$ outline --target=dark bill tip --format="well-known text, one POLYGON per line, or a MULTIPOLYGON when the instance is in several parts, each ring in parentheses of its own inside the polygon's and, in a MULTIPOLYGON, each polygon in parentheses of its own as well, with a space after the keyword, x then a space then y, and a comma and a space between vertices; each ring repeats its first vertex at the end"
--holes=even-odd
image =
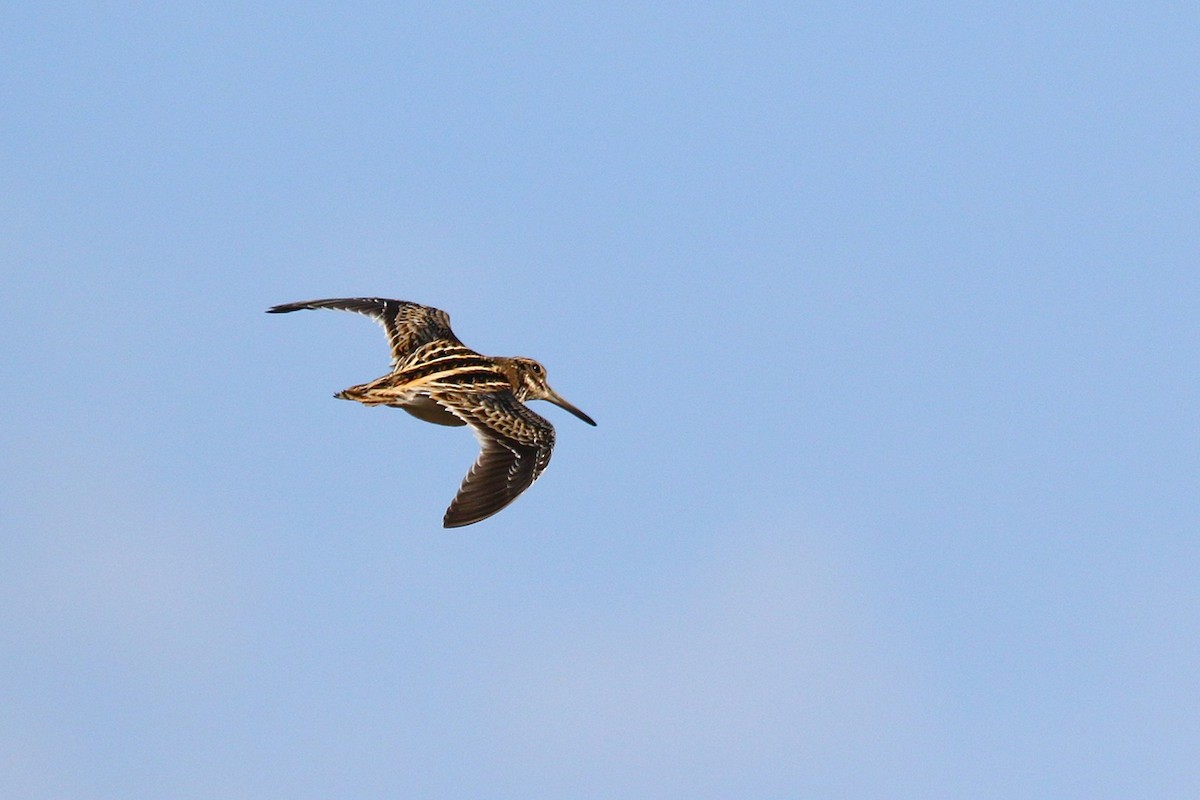
POLYGON ((589 425, 596 426, 597 424, 592 418, 570 403, 557 394, 552 392, 551 396, 546 399, 564 409, 589 425))

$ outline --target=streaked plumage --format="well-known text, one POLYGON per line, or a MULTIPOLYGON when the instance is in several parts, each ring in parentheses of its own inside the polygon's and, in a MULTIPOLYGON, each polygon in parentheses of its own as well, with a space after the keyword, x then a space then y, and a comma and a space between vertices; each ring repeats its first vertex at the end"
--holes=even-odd
POLYGON ((444 516, 444 527, 458 527, 483 520, 507 506, 538 478, 549 462, 555 438, 553 425, 523 404, 527 400, 541 399, 551 401, 593 426, 595 422, 548 387, 544 368, 531 358, 486 357, 464 346, 451 329, 448 314, 438 309, 398 300, 378 298, 340 298, 284 304, 270 308, 267 313, 284 313, 305 309, 329 308, 365 314, 379 322, 388 337, 392 358, 392 372, 373 381, 341 391, 335 396, 369 405, 384 405, 401 408, 420 419, 440 425, 470 426, 482 449, 444 516))

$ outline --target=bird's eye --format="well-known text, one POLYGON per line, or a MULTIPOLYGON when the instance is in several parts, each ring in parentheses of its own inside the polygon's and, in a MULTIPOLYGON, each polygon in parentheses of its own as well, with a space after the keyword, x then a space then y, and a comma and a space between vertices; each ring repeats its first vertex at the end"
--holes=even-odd
POLYGON ((533 372, 540 374, 543 370, 540 364, 535 363, 532 367, 533 372))

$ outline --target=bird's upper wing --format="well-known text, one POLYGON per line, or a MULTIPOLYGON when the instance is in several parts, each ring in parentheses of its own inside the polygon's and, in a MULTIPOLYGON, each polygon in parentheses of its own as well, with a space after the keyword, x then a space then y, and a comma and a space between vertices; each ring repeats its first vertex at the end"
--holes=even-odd
POLYGON ((538 478, 549 462, 555 438, 553 425, 521 403, 510 391, 488 394, 437 393, 433 399, 468 424, 481 444, 481 452, 447 510, 444 520, 444 527, 458 527, 474 523, 493 515, 511 503, 538 478))
POLYGON ((268 313, 286 313, 298 310, 326 308, 360 313, 375 319, 384 329, 389 341, 393 366, 398 366, 417 349, 428 343, 441 340, 461 344, 451 329, 449 315, 440 309, 399 300, 380 298, 337 298, 289 303, 268 308, 268 313))

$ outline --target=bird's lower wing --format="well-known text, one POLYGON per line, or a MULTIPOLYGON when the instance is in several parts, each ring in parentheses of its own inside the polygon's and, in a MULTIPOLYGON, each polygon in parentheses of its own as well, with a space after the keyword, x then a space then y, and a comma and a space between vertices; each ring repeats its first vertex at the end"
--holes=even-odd
POLYGON ((480 443, 482 450, 445 514, 444 526, 448 528, 468 525, 493 515, 511 503, 538 478, 549 462, 554 442, 554 431, 549 422, 527 408, 510 392, 486 395, 464 395, 440 394, 434 399, 469 425, 480 443))

